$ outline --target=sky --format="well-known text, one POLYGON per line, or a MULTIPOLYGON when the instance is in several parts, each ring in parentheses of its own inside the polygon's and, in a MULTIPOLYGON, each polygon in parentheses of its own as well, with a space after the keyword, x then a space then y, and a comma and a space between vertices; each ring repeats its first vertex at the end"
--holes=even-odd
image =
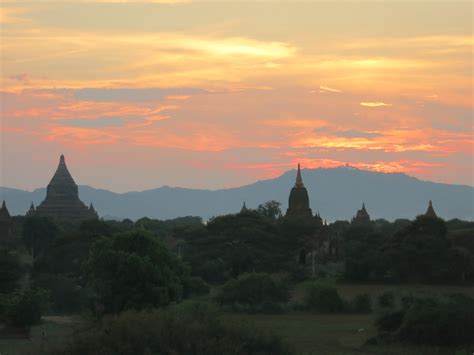
POLYGON ((262 179, 277 177, 300 162, 303 168, 335 167, 347 164, 357 168, 382 172, 401 172, 426 180, 447 183, 474 185, 473 139, 473 4, 469 1, 238 1, 120 1, 19 1, 2 1, 0 17, 0 64, 1 162, 0 185, 31 190, 48 184, 62 152, 77 183, 120 192, 155 188, 163 185, 212 189, 240 186, 262 179))

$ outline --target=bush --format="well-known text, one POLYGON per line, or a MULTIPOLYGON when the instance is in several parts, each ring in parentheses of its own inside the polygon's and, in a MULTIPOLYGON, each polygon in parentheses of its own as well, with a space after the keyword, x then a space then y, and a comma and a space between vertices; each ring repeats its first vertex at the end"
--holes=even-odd
POLYGON ((210 290, 210 286, 203 279, 199 277, 189 277, 188 279, 184 281, 184 286, 183 295, 184 297, 188 297, 194 295, 203 295, 208 294, 210 290))
POLYGON ((389 312, 379 318, 376 322, 376 326, 380 335, 385 338, 388 332, 392 340, 410 343, 420 345, 443 346, 456 347, 474 345, 474 299, 461 295, 451 295, 437 298, 412 298, 403 303, 402 309, 389 312))
POLYGON ((22 292, 18 291, 8 297, 5 305, 4 303, 5 320, 8 325, 16 327, 27 328, 32 325, 40 323, 43 309, 44 302, 46 297, 46 291, 39 289, 28 288, 22 292))
POLYGON ((49 291, 49 296, 50 310, 55 313, 72 313, 79 312, 81 309, 82 294, 80 286, 73 279, 63 275, 40 274, 35 276, 35 285, 49 291))
POLYGON ((340 297, 336 288, 330 283, 326 281, 317 281, 313 282, 310 282, 305 285, 304 296, 304 303, 307 308, 313 310, 324 313, 333 313, 344 312, 346 309, 344 303, 340 297))
POLYGON ((351 305, 351 308, 353 312, 358 313, 371 313, 372 311, 372 301, 370 295, 365 293, 366 294, 360 294, 355 297, 351 305))
POLYGON ((393 308, 395 305, 395 297, 393 293, 389 291, 385 292, 379 296, 378 297, 378 303, 379 307, 384 308, 393 308))
POLYGON ((75 338, 73 343, 52 353, 66 355, 99 354, 106 355, 119 354, 193 354, 197 355, 220 354, 270 354, 275 355, 291 353, 287 346, 275 335, 263 332, 243 324, 230 324, 220 320, 215 309, 205 304, 189 302, 165 310, 149 312, 141 312, 129 311, 116 316, 106 316, 100 325, 86 333, 75 338))
POLYGON ((254 311, 260 310, 281 309, 277 303, 286 303, 289 299, 289 292, 286 286, 274 280, 269 274, 263 273, 247 273, 239 276, 239 278, 228 281, 220 290, 216 297, 216 301, 223 305, 240 305, 244 308, 254 311))

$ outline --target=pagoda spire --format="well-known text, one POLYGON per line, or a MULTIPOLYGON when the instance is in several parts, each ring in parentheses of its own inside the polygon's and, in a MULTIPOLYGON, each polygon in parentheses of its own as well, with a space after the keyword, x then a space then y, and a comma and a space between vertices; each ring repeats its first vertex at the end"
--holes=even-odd
POLYGON ((433 218, 437 218, 437 215, 434 210, 432 203, 432 202, 430 199, 428 208, 425 214, 425 216, 433 218))
POLYGON ((5 200, 3 200, 2 205, 0 209, 0 219, 5 219, 9 220, 10 219, 10 215, 8 209, 7 209, 5 200))
POLYGON ((304 187, 304 186, 301 173, 300 164, 299 162, 298 165, 297 176, 296 178, 295 187, 304 187))
POLYGON ((242 212, 240 213, 248 211, 248 209, 246 205, 245 201, 243 201, 243 205, 240 212, 242 212))

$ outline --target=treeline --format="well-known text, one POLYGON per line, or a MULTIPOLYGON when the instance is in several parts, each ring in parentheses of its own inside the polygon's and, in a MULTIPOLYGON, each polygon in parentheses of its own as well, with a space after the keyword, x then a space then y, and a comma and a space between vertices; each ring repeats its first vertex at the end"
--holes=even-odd
MULTIPOLYGON (((261 312, 311 311, 324 312, 371 312, 374 302, 366 295, 360 295, 350 301, 340 299, 334 284, 325 280, 346 280, 352 282, 474 284, 474 223, 457 220, 446 221, 420 216, 413 221, 399 220, 392 223, 380 220, 365 224, 351 224, 342 220, 325 226, 316 218, 282 217, 278 202, 270 201, 255 210, 244 209, 240 213, 215 217, 206 223, 196 216, 164 221, 148 219, 116 221, 89 220, 77 225, 62 223, 39 217, 15 217, 14 221, 21 238, 17 245, 0 251, 0 321, 11 327, 22 328, 40 322, 42 312, 61 314, 82 313, 93 319, 100 319, 115 314, 124 314, 110 321, 110 327, 118 332, 128 329, 125 319, 144 325, 151 324, 162 330, 171 326, 164 320, 142 314, 141 311, 157 309, 189 299, 203 297, 230 311, 261 312), (293 285, 306 281, 302 301, 295 302, 291 296, 293 285), (207 296, 211 288, 215 288, 212 297, 207 296)), ((284 344, 267 335, 259 335, 221 324, 217 316, 210 316, 202 320, 210 332, 219 331, 224 343, 204 345, 202 354, 231 348, 243 337, 253 344, 251 349, 268 349, 267 353, 285 353, 289 351, 284 344)), ((471 300, 450 298, 439 301, 400 302, 388 308, 387 321, 379 321, 380 335, 377 341, 397 338, 404 321, 394 321, 393 329, 385 325, 394 317, 414 319, 414 306, 426 311, 426 302, 433 305, 434 312, 451 307, 456 310, 472 307, 471 300)), ((200 306, 190 306, 185 310, 174 307, 165 314, 170 323, 175 315, 178 319, 173 326, 197 339, 203 335, 183 320, 182 312, 190 312, 198 317, 200 306)), ((149 332, 148 336, 164 340, 153 351, 165 351, 162 345, 179 352, 181 344, 169 334, 149 332)), ((85 343, 91 342, 114 354, 114 345, 108 342, 109 332, 99 339, 93 331, 85 343)), ((81 343, 71 353, 87 352, 87 346, 81 343)), ((380 307, 391 302, 388 296, 379 301, 380 307)), ((96 332, 104 332, 102 322, 96 332)), ((467 329, 474 329, 472 323, 466 325, 467 329)))

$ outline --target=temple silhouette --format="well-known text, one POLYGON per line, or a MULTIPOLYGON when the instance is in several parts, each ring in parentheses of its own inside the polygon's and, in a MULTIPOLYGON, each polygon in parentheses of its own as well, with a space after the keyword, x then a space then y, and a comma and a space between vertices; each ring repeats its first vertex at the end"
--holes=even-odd
POLYGON ((432 203, 432 202, 430 199, 428 208, 424 216, 431 218, 438 218, 438 217, 434 210, 432 203))
MULTIPOLYGON (((51 180, 47 186, 46 197, 36 208, 32 202, 25 216, 36 216, 49 217, 55 220, 61 221, 78 222, 89 219, 97 219, 98 215, 92 204, 88 207, 79 199, 78 187, 68 169, 66 163, 64 155, 61 155, 58 166, 51 180)), ((288 200, 288 206, 285 217, 301 217, 312 218, 317 227, 322 227, 327 225, 326 221, 321 218, 319 212, 314 215, 310 206, 309 194, 304 184, 300 164, 298 164, 295 185, 291 188, 288 200)), ((13 229, 14 224, 4 201, 0 210, 0 241, 10 239, 15 233, 13 229)), ((364 224, 371 223, 371 219, 363 202, 361 209, 357 210, 355 215, 350 222, 353 224, 364 224)), ((432 218, 438 218, 433 206, 431 199, 424 216, 432 218)), ((245 212, 249 210, 244 201, 240 212, 245 212)))
POLYGON ((15 237, 14 226, 12 219, 8 210, 6 206, 6 202, 4 200, 0 209, 0 244, 9 244, 13 239, 15 237))
POLYGON ((88 219, 97 219, 98 215, 92 204, 88 208, 79 198, 78 187, 67 168, 64 155, 61 155, 58 167, 47 187, 47 191, 45 200, 35 208, 32 202, 27 216, 34 216, 49 217, 58 220, 76 222, 88 219))
POLYGON ((365 224, 370 223, 370 216, 366 210, 365 205, 363 202, 362 207, 360 210, 357 210, 356 214, 353 218, 351 222, 353 224, 365 224))

